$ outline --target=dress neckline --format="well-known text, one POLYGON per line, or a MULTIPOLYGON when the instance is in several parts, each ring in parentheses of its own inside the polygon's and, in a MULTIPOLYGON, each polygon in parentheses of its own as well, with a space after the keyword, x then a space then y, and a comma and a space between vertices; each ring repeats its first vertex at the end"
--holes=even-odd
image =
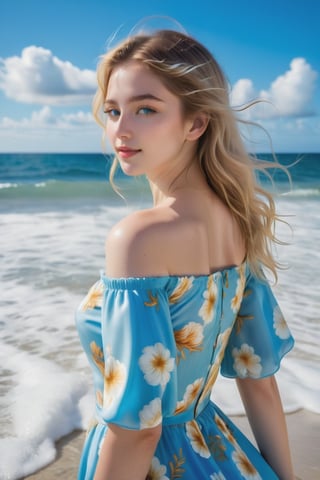
POLYGON ((174 274, 154 276, 111 277, 107 276, 102 269, 100 273, 100 279, 107 287, 122 287, 138 285, 151 286, 164 286, 168 281, 188 278, 194 280, 209 279, 210 277, 215 278, 225 275, 240 274, 238 273, 242 270, 246 271, 247 267, 247 261, 245 260, 239 265, 234 265, 222 268, 206 274, 174 274))

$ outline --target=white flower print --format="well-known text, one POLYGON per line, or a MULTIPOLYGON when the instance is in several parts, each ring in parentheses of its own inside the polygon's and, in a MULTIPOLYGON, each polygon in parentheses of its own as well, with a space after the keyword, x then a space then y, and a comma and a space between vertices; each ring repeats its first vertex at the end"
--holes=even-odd
POLYGON ((141 429, 146 428, 151 428, 156 426, 160 424, 162 420, 161 398, 154 398, 149 404, 145 405, 141 411, 139 412, 140 424, 141 429))
POLYGON ((167 470, 166 466, 161 464, 160 463, 159 459, 157 457, 153 457, 149 471, 147 476, 148 480, 169 480, 169 478, 165 475, 167 470))
POLYGON ((139 359, 139 365, 144 374, 144 377, 147 383, 154 386, 158 385, 165 386, 168 382, 170 378, 170 373, 174 368, 175 363, 175 359, 170 356, 170 351, 164 347, 162 343, 158 342, 153 346, 148 346, 143 349, 143 353, 139 359))
POLYGON ((221 473, 214 473, 214 474, 210 476, 210 480, 226 480, 225 476, 220 472, 221 473))
POLYGON ((222 434, 227 438, 230 443, 234 444, 237 442, 236 441, 229 426, 225 423, 223 419, 216 413, 215 414, 214 419, 217 426, 222 434))
POLYGON ((213 276, 209 276, 207 284, 207 289, 203 292, 204 301, 198 313, 203 320, 205 324, 209 323, 213 320, 214 316, 215 306, 217 298, 217 286, 214 280, 213 276))
POLYGON ((238 267, 239 277, 237 281, 237 286, 235 294, 231 301, 231 308, 234 313, 236 313, 239 311, 243 296, 243 293, 245 288, 246 278, 244 272, 244 266, 238 267))
POLYGON ((199 402, 201 402, 210 394, 216 380, 218 376, 220 367, 223 357, 226 345, 231 332, 231 328, 227 328, 225 331, 219 334, 217 339, 216 346, 216 354, 213 365, 211 365, 209 374, 204 388, 201 395, 199 402))
POLYGON ((247 344, 242 344, 240 349, 234 348, 232 351, 232 355, 234 359, 233 369, 236 371, 240 378, 249 377, 255 378, 259 378, 262 368, 260 361, 261 360, 260 356, 256 355, 253 348, 247 344))
POLYGON ((216 343, 216 347, 217 357, 216 361, 219 363, 222 361, 224 352, 228 342, 232 330, 230 327, 226 329, 223 332, 218 335, 216 343))
POLYGON ((274 307, 273 316, 273 325, 276 335, 280 338, 284 340, 284 339, 288 339, 290 336, 290 332, 279 306, 274 307))
POLYGON ((184 411, 195 401, 199 394, 203 384, 204 379, 202 378, 198 378, 200 379, 196 379, 193 383, 188 385, 186 389, 182 400, 178 402, 174 413, 176 414, 180 413, 184 411))
POLYGON ((107 357, 105 362, 104 377, 104 383, 103 404, 104 408, 108 408, 113 402, 116 399, 120 396, 123 391, 126 381, 127 377, 127 373, 125 365, 111 355, 107 357))
POLYGON ((200 398, 199 403, 204 401, 209 394, 211 394, 211 391, 219 373, 220 365, 219 363, 214 362, 211 366, 205 386, 201 394, 200 398))
POLYGON ((191 445, 194 451, 200 455, 201 457, 208 458, 210 457, 210 452, 202 434, 200 428, 197 423, 195 419, 186 423, 186 431, 187 435, 190 440, 191 445))
POLYGON ((240 472, 241 472, 243 478, 247 480, 262 480, 261 477, 258 472, 255 468, 251 463, 246 455, 240 450, 235 450, 232 455, 232 458, 240 472))

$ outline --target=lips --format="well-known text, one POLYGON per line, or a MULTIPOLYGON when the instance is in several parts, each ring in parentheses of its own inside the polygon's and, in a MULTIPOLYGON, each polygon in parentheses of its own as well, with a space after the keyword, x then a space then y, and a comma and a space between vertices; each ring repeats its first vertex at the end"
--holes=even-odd
POLYGON ((123 146, 121 147, 117 147, 116 150, 118 154, 121 158, 129 158, 135 155, 141 151, 141 149, 135 149, 128 147, 123 146))

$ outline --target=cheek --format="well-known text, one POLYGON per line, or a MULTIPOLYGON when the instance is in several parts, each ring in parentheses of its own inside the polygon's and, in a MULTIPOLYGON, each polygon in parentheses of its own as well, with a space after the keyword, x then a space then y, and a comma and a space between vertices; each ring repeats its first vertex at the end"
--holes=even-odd
POLYGON ((180 118, 175 118, 174 114, 173 116, 165 119, 165 121, 160 124, 158 124, 158 129, 159 135, 166 136, 168 136, 168 142, 171 138, 173 139, 174 138, 178 139, 179 137, 184 135, 184 129, 181 121, 180 118))
POLYGON ((105 132, 105 136, 110 140, 114 137, 114 133, 115 129, 113 123, 107 120, 104 131, 105 132))

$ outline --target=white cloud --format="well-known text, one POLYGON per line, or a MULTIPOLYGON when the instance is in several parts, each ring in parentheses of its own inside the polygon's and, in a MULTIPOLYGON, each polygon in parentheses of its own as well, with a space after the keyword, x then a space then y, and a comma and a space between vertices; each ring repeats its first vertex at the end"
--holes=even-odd
POLYGON ((271 84, 268 90, 262 90, 258 93, 254 87, 253 82, 249 79, 241 79, 237 81, 233 87, 231 94, 231 102, 233 106, 237 107, 257 99, 265 100, 269 103, 260 103, 249 109, 244 112, 243 116, 248 119, 255 118, 296 117, 302 117, 309 116, 314 114, 314 109, 312 105, 313 95, 315 88, 317 74, 307 62, 304 58, 294 58, 290 64, 290 69, 283 74, 277 77, 271 84))
MULTIPOLYGON (((72 113, 63 113, 57 114, 52 107, 48 105, 32 112, 29 116, 18 120, 8 117, 0 118, 0 150, 3 152, 89 152, 102 151, 102 130, 96 123, 93 118, 91 113, 80 110, 72 113)), ((105 147, 106 151, 111 151, 109 144, 106 142, 105 147)))
POLYGON ((20 57, 15 56, 4 59, 0 59, 0 88, 8 98, 24 103, 60 105, 75 104, 82 104, 91 102, 96 86, 96 76, 95 72, 87 69, 82 70, 67 61, 63 61, 53 55, 50 50, 35 46, 30 46, 23 49, 20 57))
POLYGON ((29 118, 24 118, 20 120, 15 120, 8 117, 5 117, 0 120, 0 129, 13 129, 11 128, 19 129, 23 127, 25 129, 45 129, 54 127, 56 129, 73 129, 79 127, 91 127, 96 126, 91 113, 80 111, 69 114, 64 113, 59 116, 54 115, 50 106, 45 106, 39 110, 33 112, 29 118))
POLYGON ((248 79, 239 79, 235 84, 232 89, 231 96, 231 101, 234 106, 240 106, 245 104, 249 102, 255 98, 256 94, 252 80, 248 79))

